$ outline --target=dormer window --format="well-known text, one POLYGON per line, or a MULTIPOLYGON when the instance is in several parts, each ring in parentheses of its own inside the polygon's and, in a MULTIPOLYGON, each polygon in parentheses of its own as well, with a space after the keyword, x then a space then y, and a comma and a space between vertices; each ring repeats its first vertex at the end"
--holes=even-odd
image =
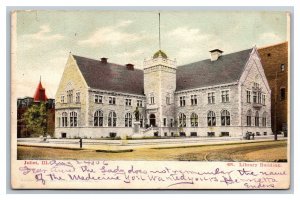
POLYGON ((131 99, 125 99, 125 105, 127 106, 131 106, 131 99))
POLYGON ((100 95, 95 95, 95 97, 94 102, 97 103, 102 103, 102 96, 100 95))

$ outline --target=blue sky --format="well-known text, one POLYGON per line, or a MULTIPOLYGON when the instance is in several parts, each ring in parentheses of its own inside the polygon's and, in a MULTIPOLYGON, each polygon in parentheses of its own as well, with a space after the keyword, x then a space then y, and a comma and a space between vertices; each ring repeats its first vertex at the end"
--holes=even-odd
MULTIPOLYGON (((143 68, 142 64, 144 59, 149 59, 158 49, 158 12, 152 11, 139 12, 129 11, 21 11, 17 13, 16 45, 16 70, 12 77, 18 97, 32 96, 41 76, 48 96, 54 98, 69 52, 78 55, 96 59, 107 57, 112 62, 120 64, 133 63, 136 68, 143 68)), ((161 11, 161 38, 162 48, 167 54, 170 59, 176 59, 179 66, 185 64, 209 58, 209 50, 219 48, 226 54, 249 48, 254 46, 261 47, 287 41, 287 24, 286 13, 282 12, 222 11, 161 11)))

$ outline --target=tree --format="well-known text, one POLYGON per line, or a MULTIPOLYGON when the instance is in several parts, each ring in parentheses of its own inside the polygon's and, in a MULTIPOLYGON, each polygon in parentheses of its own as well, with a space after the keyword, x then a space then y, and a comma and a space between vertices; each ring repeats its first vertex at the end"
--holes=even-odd
POLYGON ((26 126, 26 128, 30 134, 28 134, 32 137, 35 137, 43 135, 44 136, 46 135, 47 125, 47 112, 45 103, 41 103, 39 104, 34 104, 30 107, 27 110, 23 115, 22 119, 24 123, 26 126))

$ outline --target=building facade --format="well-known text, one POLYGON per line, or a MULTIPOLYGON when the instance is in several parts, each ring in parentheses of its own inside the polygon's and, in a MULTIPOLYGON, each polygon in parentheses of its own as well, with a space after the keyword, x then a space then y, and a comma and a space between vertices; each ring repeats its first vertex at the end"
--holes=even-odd
POLYGON ((42 85, 41 81, 40 81, 37 87, 33 97, 29 97, 19 98, 17 100, 17 136, 18 138, 31 137, 31 132, 27 130, 26 124, 22 119, 24 114, 27 110, 30 107, 35 104, 45 103, 46 104, 47 116, 47 134, 51 135, 52 136, 54 135, 55 123, 55 100, 47 97, 45 88, 42 85))
POLYGON ((263 67, 272 92, 271 99, 271 118, 272 130, 274 133, 277 132, 277 134, 282 133, 282 132, 287 133, 288 123, 288 75, 289 71, 288 66, 288 41, 283 43, 277 44, 265 47, 259 48, 258 51, 260 55, 262 64, 263 67))
POLYGON ((56 109, 55 138, 90 138, 134 136, 138 131, 138 135, 145 137, 159 136, 164 137, 182 136, 191 137, 201 136, 216 137, 244 137, 248 131, 259 135, 267 135, 272 134, 271 127, 271 92, 256 47, 226 55, 222 55, 222 51, 218 49, 210 50, 211 58, 201 61, 177 67, 175 60, 171 60, 162 50, 157 51, 150 60, 145 60, 143 70, 135 69, 132 64, 120 65, 108 62, 106 57, 96 60, 70 54, 56 94, 56 109))

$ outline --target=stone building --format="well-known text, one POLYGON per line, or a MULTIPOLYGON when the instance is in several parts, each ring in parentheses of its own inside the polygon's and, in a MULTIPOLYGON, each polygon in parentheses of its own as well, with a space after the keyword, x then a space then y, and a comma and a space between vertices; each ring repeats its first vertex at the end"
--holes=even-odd
POLYGON ((22 119, 23 115, 27 110, 28 108, 34 104, 39 104, 42 102, 46 103, 47 115, 47 133, 51 135, 54 135, 55 122, 55 103, 54 99, 50 98, 47 97, 45 88, 42 85, 41 80, 40 80, 33 97, 29 97, 19 98, 17 100, 17 136, 18 138, 25 137, 30 137, 31 133, 27 130, 26 125, 23 121, 22 119))
POLYGON ((272 131, 275 133, 287 132, 288 118, 288 75, 289 71, 288 66, 288 42, 285 42, 277 44, 260 48, 258 50, 264 70, 272 92, 271 99, 271 117, 272 131))
POLYGON ((70 54, 63 73, 56 95, 56 120, 55 137, 60 138, 94 138, 124 136, 157 136, 166 137, 175 136, 244 137, 247 132, 251 132, 257 135, 267 135, 272 134, 271 127, 271 91, 262 66, 256 47, 225 55, 218 48, 210 51, 211 58, 197 62, 176 67, 176 61, 170 59, 161 49, 153 55, 151 59, 144 61, 143 70, 137 69, 131 64, 124 65, 109 63, 107 58, 91 59, 70 54))

